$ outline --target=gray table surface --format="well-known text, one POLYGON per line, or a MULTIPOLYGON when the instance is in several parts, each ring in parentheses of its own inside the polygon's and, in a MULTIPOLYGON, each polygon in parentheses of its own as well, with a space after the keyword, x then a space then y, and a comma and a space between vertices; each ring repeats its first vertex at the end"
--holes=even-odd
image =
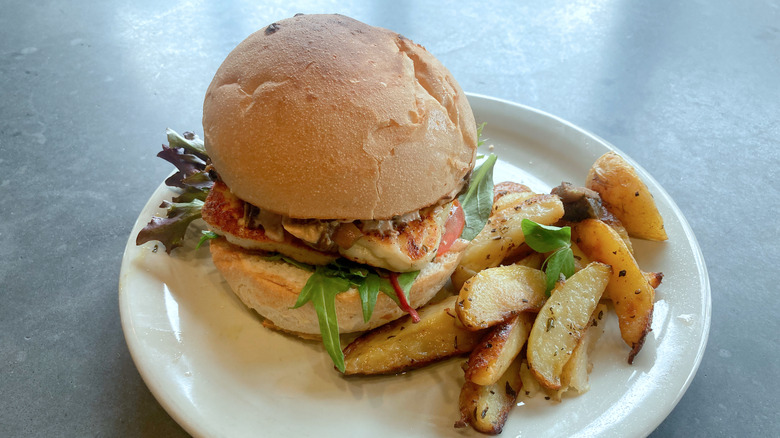
POLYGON ((200 132, 202 97, 212 75, 230 49, 251 32, 295 13, 337 12, 396 31, 424 45, 450 69, 465 90, 518 102, 555 114, 612 142, 646 168, 674 198, 695 231, 707 263, 712 287, 712 322, 707 351, 688 392, 652 436, 769 436, 778 434, 778 306, 777 267, 780 263, 777 171, 780 161, 780 5, 777 1, 496 1, 485 4, 341 1, 337 2, 159 1, 41 2, 3 1, 0 16, 0 392, 0 436, 181 436, 186 434, 153 398, 130 357, 120 324, 117 291, 120 262, 130 229, 145 202, 171 168, 155 156, 167 127, 200 132))

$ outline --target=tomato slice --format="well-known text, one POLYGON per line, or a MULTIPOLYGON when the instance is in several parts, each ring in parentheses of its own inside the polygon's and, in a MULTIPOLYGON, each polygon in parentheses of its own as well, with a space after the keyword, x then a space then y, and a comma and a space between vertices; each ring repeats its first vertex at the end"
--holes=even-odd
POLYGON ((457 199, 455 200, 445 225, 445 229, 437 251, 437 256, 441 255, 447 252, 452 245, 460 236, 465 226, 465 215, 457 199))

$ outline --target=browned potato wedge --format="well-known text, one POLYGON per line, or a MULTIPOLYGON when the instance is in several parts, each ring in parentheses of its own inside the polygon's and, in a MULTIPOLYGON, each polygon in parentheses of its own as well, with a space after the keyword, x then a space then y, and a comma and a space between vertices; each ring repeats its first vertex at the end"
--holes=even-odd
POLYGON ((470 355, 465 372, 465 379, 480 385, 489 385, 495 383, 504 373, 521 351, 527 340, 534 316, 524 312, 514 317, 509 320, 494 327, 490 333, 484 337, 470 355))
POLYGON ((592 315, 610 278, 611 268, 603 263, 593 262, 585 268, 577 272, 564 282, 559 282, 553 290, 550 297, 540 311, 536 318, 528 340, 527 356, 529 367, 541 384, 550 389, 560 389, 562 370, 585 331, 592 315))
POLYGON ((635 356, 640 350, 651 327, 654 302, 654 290, 620 237, 612 228, 599 220, 588 219, 573 225, 572 232, 572 239, 591 259, 611 265, 613 269, 609 283, 606 288, 604 296, 612 301, 618 318, 622 338, 632 348, 628 360, 631 364, 635 356))
POLYGON ((515 182, 509 181, 503 181, 505 182, 496 183, 493 188, 494 196, 494 206, 498 200, 508 194, 516 193, 529 192, 533 191, 526 185, 515 182))
POLYGON ((628 232, 629 236, 651 240, 667 240, 667 235, 664 229, 663 221, 652 196, 644 182, 640 179, 634 168, 615 152, 608 152, 599 158, 590 169, 586 182, 586 187, 599 193, 607 209, 619 219, 628 232))
POLYGON ((509 412, 514 406, 522 384, 519 371, 521 360, 518 356, 510 365, 504 374, 493 385, 481 386, 467 380, 462 388, 459 400, 461 419, 455 423, 455 427, 465 427, 468 423, 476 430, 483 433, 495 435, 501 433, 509 412))
MULTIPOLYGON (((494 211, 485 227, 478 236, 473 239, 465 251, 460 263, 452 277, 455 287, 459 288, 466 280, 480 271, 487 268, 498 266, 511 251, 525 242, 525 237, 522 231, 521 223, 524 218, 546 225, 555 224, 563 215, 563 205, 558 197, 553 195, 529 195, 521 192, 515 200, 520 202, 513 203, 500 210, 494 211), (523 200, 522 196, 530 196, 523 200)), ((510 198, 510 194, 501 199, 510 198)))
POLYGON ((420 367, 439 360, 472 351, 486 332, 466 330, 459 322, 455 312, 456 296, 451 296, 441 302, 423 307, 417 311, 421 320, 414 324, 408 315, 362 335, 349 344, 344 351, 346 369, 344 375, 357 375, 392 374, 420 367))
POLYGON ((467 281, 478 273, 478 271, 471 267, 464 265, 459 265, 455 270, 451 276, 452 284, 455 290, 460 290, 467 281))
POLYGON ((562 371, 561 380, 561 387, 553 397, 557 400, 560 400, 561 395, 568 390, 572 390, 579 394, 581 394, 588 391, 590 387, 589 382, 589 375, 592 368, 592 364, 590 360, 590 354, 598 340, 604 332, 604 325, 603 320, 608 310, 606 304, 598 304, 592 315, 587 329, 574 350, 571 357, 566 363, 562 371))
POLYGON ((484 329, 503 322, 524 311, 537 311, 544 305, 546 284, 545 274, 539 270, 520 265, 507 265, 483 270, 467 281, 461 289, 457 299, 456 312, 460 320, 467 329, 472 330, 484 329))
POLYGON ((590 355, 596 343, 604 331, 603 320, 609 310, 605 304, 599 303, 593 313, 588 328, 576 347, 563 369, 561 377, 562 384, 560 390, 551 390, 542 386, 528 367, 527 362, 523 362, 520 369, 520 376, 522 383, 522 394, 530 399, 540 392, 547 398, 554 401, 560 401, 563 393, 572 390, 579 394, 586 392, 589 388, 589 377, 592 367, 590 355))

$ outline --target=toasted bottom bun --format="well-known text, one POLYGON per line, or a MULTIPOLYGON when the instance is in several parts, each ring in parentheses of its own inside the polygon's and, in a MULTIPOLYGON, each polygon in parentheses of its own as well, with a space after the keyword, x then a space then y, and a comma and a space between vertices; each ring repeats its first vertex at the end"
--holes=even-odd
MULTIPOLYGON (((280 260, 268 260, 261 254, 245 250, 228 242, 223 237, 209 241, 213 262, 233 291, 246 306, 256 311, 270 322, 267 326, 309 338, 320 334, 317 315, 310 301, 296 310, 292 308, 311 273, 280 260)), ((361 301, 356 288, 336 295, 336 313, 341 334, 368 330, 398 318, 404 313, 391 298, 379 293, 371 319, 367 322, 363 321, 361 301)), ((455 242, 447 253, 436 258, 421 271, 410 291, 410 306, 417 308, 425 304, 435 296, 448 280, 461 258, 467 242, 459 239, 455 242)))

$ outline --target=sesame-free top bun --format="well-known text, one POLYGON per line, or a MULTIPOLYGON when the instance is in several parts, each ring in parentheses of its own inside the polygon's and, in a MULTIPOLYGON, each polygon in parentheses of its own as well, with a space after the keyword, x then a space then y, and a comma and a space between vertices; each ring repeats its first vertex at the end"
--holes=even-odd
MULTIPOLYGON (((261 254, 243 249, 222 238, 209 241, 213 262, 237 297, 248 307, 256 311, 270 322, 268 326, 305 337, 321 336, 317 316, 311 301, 296 310, 292 308, 311 273, 281 260, 270 260, 261 254)), ((338 324, 341 334, 368 330, 398 318, 405 313, 386 295, 379 293, 371 319, 367 323, 363 320, 361 302, 357 291, 353 289, 336 295, 335 302, 338 324)), ((449 279, 450 275, 460 260, 467 243, 459 238, 446 253, 436 258, 420 272, 411 289, 409 303, 414 309, 424 305, 434 297, 449 279)))
POLYGON ((248 37, 227 56, 207 90, 204 102, 203 126, 206 148, 219 175, 236 196, 260 208, 294 218, 333 219, 386 219, 455 197, 467 181, 475 159, 477 142, 476 125, 467 98, 448 70, 424 48, 395 33, 339 15, 299 15, 272 24, 248 37))

